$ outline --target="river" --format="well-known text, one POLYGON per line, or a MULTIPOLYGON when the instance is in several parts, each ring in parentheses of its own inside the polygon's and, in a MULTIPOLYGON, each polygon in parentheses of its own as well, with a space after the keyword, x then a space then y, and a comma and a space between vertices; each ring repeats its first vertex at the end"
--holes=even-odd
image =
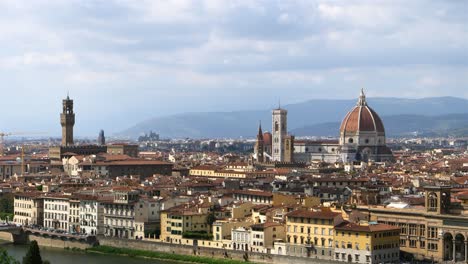
MULTIPOLYGON (((77 264, 75 263, 84 264, 151 264, 163 264, 176 263, 174 262, 168 262, 157 260, 152 260, 140 258, 125 257, 123 256, 106 255, 94 253, 90 253, 78 252, 61 249, 42 247, 40 247, 41 256, 43 260, 49 260, 51 264, 77 264)), ((29 246, 25 245, 16 245, 6 242, 0 241, 0 247, 6 248, 10 256, 12 256, 21 262, 24 255, 25 256, 29 246)))

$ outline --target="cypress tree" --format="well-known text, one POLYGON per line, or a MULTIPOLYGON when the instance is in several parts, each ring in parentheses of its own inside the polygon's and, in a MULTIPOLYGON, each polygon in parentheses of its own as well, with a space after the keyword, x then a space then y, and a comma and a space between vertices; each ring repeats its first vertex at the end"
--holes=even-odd
POLYGON ((26 255, 23 259, 23 260, 22 264, 43 264, 41 256, 39 247, 37 243, 37 241, 33 240, 35 241, 32 241, 28 251, 26 255))

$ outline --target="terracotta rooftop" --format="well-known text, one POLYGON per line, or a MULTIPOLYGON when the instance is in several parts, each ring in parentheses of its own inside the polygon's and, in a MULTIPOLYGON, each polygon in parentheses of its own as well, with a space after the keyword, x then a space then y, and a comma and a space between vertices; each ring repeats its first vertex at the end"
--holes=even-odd
POLYGON ((346 222, 344 222, 340 224, 336 226, 335 225, 335 230, 340 231, 347 231, 368 232, 372 232, 391 231, 396 231, 400 232, 400 228, 398 226, 394 226, 383 224, 376 224, 362 225, 354 223, 346 222))

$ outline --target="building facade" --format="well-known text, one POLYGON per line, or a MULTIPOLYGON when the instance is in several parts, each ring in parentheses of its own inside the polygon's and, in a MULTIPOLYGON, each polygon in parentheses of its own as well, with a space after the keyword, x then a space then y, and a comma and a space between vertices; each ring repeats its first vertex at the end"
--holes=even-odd
POLYGON ((14 199, 14 219, 8 219, 18 224, 26 226, 29 225, 36 225, 43 226, 43 200, 41 197, 41 193, 16 193, 14 199))
POLYGON ((44 197, 44 227, 50 230, 57 230, 65 232, 69 232, 69 220, 70 210, 69 212, 70 206, 69 197, 61 195, 49 195, 44 197))
POLYGON ((116 237, 120 238, 133 239, 135 232, 134 224, 135 216, 135 205, 138 201, 139 195, 138 191, 131 190, 123 187, 122 190, 114 190, 113 197, 112 201, 101 201, 103 207, 104 215, 104 232, 105 236, 116 237))
POLYGON ((333 250, 334 226, 344 221, 341 215, 342 214, 329 211, 314 211, 306 209, 300 209, 287 214, 286 217, 286 249, 287 255, 303 257, 311 257, 329 260, 333 259, 333 250))
POLYGON ((336 226, 335 225, 334 242, 334 260, 343 262, 356 263, 398 263, 400 259, 399 249, 400 231, 398 227, 383 224, 371 223, 358 224, 354 223, 344 222, 336 226))
POLYGON ((451 187, 443 186, 427 186, 425 189, 425 208, 401 208, 397 209, 393 208, 375 207, 360 207, 359 210, 366 214, 370 213, 372 221, 394 226, 399 227, 401 231, 400 238, 400 247, 403 257, 413 258, 421 260, 434 261, 440 262, 445 261, 454 261, 461 262, 468 261, 468 197, 464 196, 456 197, 463 202, 459 203, 451 203, 451 187))

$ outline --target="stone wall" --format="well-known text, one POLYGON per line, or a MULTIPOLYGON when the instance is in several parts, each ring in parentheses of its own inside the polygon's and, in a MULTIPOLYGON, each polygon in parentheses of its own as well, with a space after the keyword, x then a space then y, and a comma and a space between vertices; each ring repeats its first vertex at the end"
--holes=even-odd
POLYGON ((8 232, 0 232, 0 240, 8 241, 13 243, 22 244, 28 243, 31 241, 36 240, 39 246, 47 247, 60 248, 75 248, 84 249, 92 247, 90 244, 83 242, 63 240, 59 238, 47 238, 30 234, 21 233, 21 235, 17 235, 15 239, 12 234, 8 232))
POLYGON ((10 242, 14 242, 13 239, 12 234, 8 232, 0 232, 0 240, 8 241, 10 242))
POLYGON ((36 240, 39 246, 47 247, 60 248, 73 248, 86 249, 92 247, 92 245, 86 243, 75 241, 61 240, 63 239, 57 238, 47 238, 30 234, 29 236, 28 234, 28 242, 35 240, 36 240))
MULTIPOLYGON (((196 249, 192 246, 173 244, 159 242, 135 240, 130 240, 100 237, 99 238, 99 245, 121 248, 125 248, 141 250, 162 252, 186 255, 193 255, 196 250, 196 254, 201 256, 210 257, 223 258, 226 251, 230 258, 238 260, 244 260, 244 251, 237 251, 212 248, 199 247, 196 249)), ((338 263, 336 262, 310 258, 304 258, 257 253, 252 252, 248 252, 249 261, 260 263, 289 264, 299 264, 322 263, 338 263)))

